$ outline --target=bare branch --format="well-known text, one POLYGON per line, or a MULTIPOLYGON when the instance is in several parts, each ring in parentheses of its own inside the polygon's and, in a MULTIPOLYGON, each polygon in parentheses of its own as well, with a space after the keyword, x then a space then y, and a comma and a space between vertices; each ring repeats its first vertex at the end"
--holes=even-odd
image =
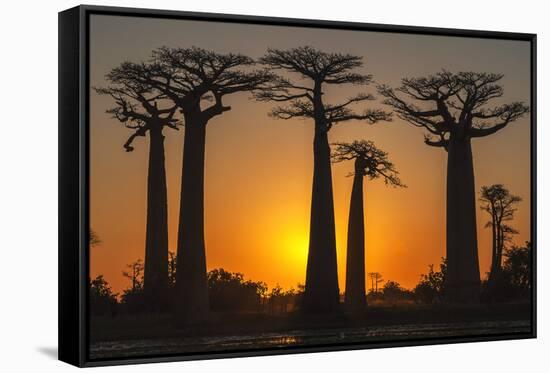
POLYGON ((529 112, 529 107, 520 102, 510 104, 501 106, 488 111, 480 111, 474 114, 475 117, 486 119, 496 118, 501 121, 494 123, 482 122, 474 123, 469 132, 471 137, 483 137, 494 133, 505 127, 510 123, 520 118, 529 112))
POLYGON ((440 135, 439 139, 435 140, 432 135, 426 135, 425 134, 424 139, 425 144, 434 147, 443 147, 446 151, 448 148, 449 141, 444 136, 440 135))
POLYGON ((203 110, 201 114, 205 122, 206 122, 213 117, 221 114, 224 112, 231 110, 231 106, 224 106, 222 102, 222 97, 224 96, 217 91, 215 91, 214 94, 215 100, 215 104, 203 110))
POLYGON ((341 104, 337 105, 325 105, 325 110, 326 112, 335 111, 342 109, 352 104, 353 104, 364 101, 370 101, 375 99, 373 95, 364 93, 361 93, 357 95, 348 99, 348 100, 341 104))
POLYGON ((345 121, 354 120, 364 120, 371 124, 381 121, 392 121, 392 113, 377 109, 366 109, 363 113, 359 114, 355 113, 351 110, 347 108, 343 108, 339 110, 330 110, 327 114, 327 122, 333 124, 345 121))
POLYGON ((311 101, 313 100, 312 95, 313 89, 291 83, 288 79, 283 78, 279 76, 273 76, 270 82, 265 84, 257 90, 255 92, 255 98, 260 101, 268 101, 283 102, 297 99, 306 98, 311 101))
POLYGON ((280 119, 284 119, 285 120, 293 118, 303 118, 301 119, 312 118, 314 115, 313 104, 310 102, 302 100, 295 100, 284 106, 278 106, 272 109, 270 116, 280 119))
MULTIPOLYGON (((400 118, 416 126, 423 127, 433 134, 439 135, 451 131, 453 124, 445 121, 445 118, 449 119, 448 109, 441 103, 438 104, 438 99, 434 97, 435 109, 423 110, 411 103, 407 103, 404 99, 400 98, 393 89, 385 85, 380 85, 378 88, 379 93, 387 99, 383 103, 394 108, 400 118)), ((400 91, 407 91, 407 88, 402 87, 400 91)), ((427 96, 427 92, 422 93, 427 96)))
POLYGON ((144 127, 139 127, 127 140, 123 146, 127 152, 131 152, 135 149, 132 145, 133 141, 136 137, 144 137, 146 136, 146 132, 149 130, 148 126, 142 126, 144 127))

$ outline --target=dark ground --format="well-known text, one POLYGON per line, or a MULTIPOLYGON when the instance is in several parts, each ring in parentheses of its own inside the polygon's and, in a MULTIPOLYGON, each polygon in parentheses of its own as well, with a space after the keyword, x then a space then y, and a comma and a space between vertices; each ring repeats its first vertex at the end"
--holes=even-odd
POLYGON ((393 341, 423 338, 531 333, 531 305, 527 303, 464 306, 372 306, 359 313, 342 312, 329 315, 302 315, 297 313, 274 316, 261 313, 212 313, 210 322, 197 325, 185 325, 168 315, 120 315, 112 318, 108 317, 90 319, 90 358, 113 358, 117 357, 240 350, 249 349, 330 344, 343 344, 357 342, 393 341))

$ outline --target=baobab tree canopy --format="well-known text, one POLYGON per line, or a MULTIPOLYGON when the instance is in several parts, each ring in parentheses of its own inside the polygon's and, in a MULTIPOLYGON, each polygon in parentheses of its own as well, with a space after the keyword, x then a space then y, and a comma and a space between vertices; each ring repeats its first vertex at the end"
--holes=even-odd
POLYGON ((455 302, 475 303, 479 301, 479 288, 480 278, 477 239, 474 172, 471 139, 488 136, 495 133, 521 117, 530 110, 523 102, 516 102, 489 107, 489 102, 503 96, 504 91, 499 82, 504 76, 500 74, 465 72, 452 73, 444 70, 436 74, 425 77, 402 79, 401 86, 395 89, 384 85, 378 87, 379 92, 386 98, 384 102, 395 110, 400 118, 413 125, 422 128, 426 131, 424 140, 427 145, 444 148, 448 154, 447 176, 446 241, 448 272, 446 288, 448 301, 455 302))
POLYGON ((400 118, 414 125, 426 130, 425 141, 427 145, 448 149, 449 143, 449 136, 454 133, 463 138, 472 138, 483 137, 494 133, 502 129, 528 112, 530 108, 520 101, 487 108, 488 103, 492 100, 503 96, 504 91, 502 86, 498 84, 504 75, 499 74, 468 72, 453 73, 444 70, 436 74, 418 78, 404 78, 400 87, 396 89, 383 85, 379 86, 379 92, 386 98, 385 103, 394 108, 400 118))
POLYGON ((267 54, 259 60, 271 70, 280 70, 297 74, 305 82, 296 83, 280 76, 273 81, 271 85, 258 92, 257 98, 264 101, 288 102, 287 105, 275 107, 270 114, 274 117, 281 119, 300 118, 305 119, 314 117, 317 126, 327 131, 331 129, 332 125, 349 120, 363 120, 373 123, 391 118, 391 114, 382 110, 369 108, 359 112, 353 111, 353 105, 375 99, 372 94, 360 93, 339 104, 324 103, 322 99, 324 84, 331 85, 351 84, 366 87, 374 81, 372 75, 355 73, 352 70, 363 66, 362 57, 346 54, 324 52, 307 46, 287 50, 269 49, 267 54))
POLYGON ((270 70, 298 76, 294 80, 281 76, 276 77, 270 83, 256 93, 256 98, 262 101, 283 102, 287 104, 274 107, 270 115, 277 119, 287 120, 292 118, 313 119, 315 130, 313 145, 314 164, 308 257, 304 298, 304 309, 309 312, 321 312, 334 311, 339 305, 339 290, 337 272, 334 207, 329 143, 328 134, 333 125, 352 120, 361 120, 371 123, 390 119, 392 114, 376 109, 365 109, 359 114, 353 109, 356 104, 373 100, 375 96, 365 93, 359 93, 338 104, 331 104, 323 101, 324 86, 348 84, 366 86, 372 82, 372 76, 368 74, 360 74, 353 71, 363 65, 362 57, 339 53, 329 53, 306 46, 286 50, 270 49, 259 61, 270 70))
POLYGON ((99 95, 110 95, 117 105, 106 111, 130 129, 136 130, 128 139, 124 145, 125 150, 129 152, 134 150, 132 143, 135 138, 146 136, 147 132, 154 126, 161 128, 165 126, 177 130, 180 122, 174 115, 177 107, 166 101, 166 95, 155 91, 146 79, 150 73, 151 65, 125 62, 113 69, 106 76, 106 80, 111 84, 107 87, 94 88, 99 95))
POLYGON ((152 60, 155 64, 154 72, 149 78, 149 82, 158 90, 162 92, 179 106, 185 115, 196 111, 202 100, 215 101, 212 105, 200 111, 200 120, 206 121, 231 109, 222 103, 223 96, 234 93, 254 90, 271 79, 272 75, 264 70, 254 70, 250 68, 254 63, 253 59, 244 55, 231 53, 223 54, 195 47, 189 48, 173 48, 163 47, 153 51, 152 60))
POLYGON ((381 177, 387 185, 398 187, 403 187, 405 186, 398 177, 399 172, 396 170, 395 165, 388 159, 388 153, 376 147, 373 141, 365 140, 356 140, 351 143, 334 143, 334 150, 332 154, 332 158, 335 163, 351 160, 356 160, 355 175, 367 176, 371 180, 381 177))

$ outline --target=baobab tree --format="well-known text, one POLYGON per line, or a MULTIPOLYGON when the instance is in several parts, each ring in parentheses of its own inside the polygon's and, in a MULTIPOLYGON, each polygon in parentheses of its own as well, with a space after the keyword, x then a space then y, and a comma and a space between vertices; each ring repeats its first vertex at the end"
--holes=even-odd
POLYGON ((163 131, 165 127, 178 130, 179 121, 174 117, 176 106, 169 103, 164 95, 157 92, 149 85, 143 83, 143 79, 148 73, 150 65, 125 62, 106 75, 106 80, 111 84, 107 87, 95 89, 98 94, 110 96, 115 101, 115 106, 107 111, 116 119, 125 125, 132 133, 122 147, 128 152, 134 151, 133 143, 136 137, 149 137, 148 171, 147 182, 147 205, 145 254, 144 271, 144 294, 148 307, 157 308, 163 304, 168 284, 168 239, 167 216, 167 193, 165 163, 164 136, 163 131))
POLYGON ((365 176, 370 180, 382 178, 387 185, 398 187, 404 187, 393 164, 388 158, 388 154, 375 146, 372 141, 361 140, 350 143, 335 143, 335 149, 332 155, 333 162, 354 161, 354 171, 350 176, 354 176, 350 205, 348 225, 345 304, 350 308, 360 308, 366 306, 365 277, 365 240, 363 190, 363 181, 365 176))
POLYGON ((395 89, 383 85, 379 87, 379 92, 386 98, 385 103, 393 108, 403 120, 426 131, 424 141, 426 145, 442 148, 447 151, 446 247, 446 255, 448 267, 446 290, 447 301, 466 303, 479 302, 480 278, 479 269, 476 224, 475 187, 471 140, 491 135, 501 130, 527 113, 529 109, 522 101, 488 108, 489 101, 503 96, 504 91, 499 82, 504 76, 500 74, 465 72, 452 73, 444 70, 436 74, 425 77, 402 79, 401 86, 395 89))
POLYGON ((170 48, 164 47, 153 51, 154 71, 144 80, 167 97, 182 111, 184 120, 184 145, 177 250, 176 295, 177 310, 186 322, 200 321, 208 315, 209 306, 208 298, 204 233, 204 173, 206 130, 208 122, 232 108, 223 104, 224 97, 233 93, 252 91, 271 79, 271 75, 264 70, 251 70, 254 60, 241 54, 221 54, 199 48, 170 48))
POLYGON ((502 271, 502 260, 505 244, 505 242, 510 241, 512 235, 519 232, 505 223, 512 220, 517 209, 516 205, 521 201, 520 197, 512 194, 501 184, 495 184, 490 186, 482 186, 480 199, 481 205, 481 209, 487 212, 490 216, 490 220, 486 223, 485 227, 492 229, 492 254, 491 267, 489 277, 490 286, 494 285, 502 271))
POLYGON ((285 50, 271 49, 259 61, 271 70, 285 73, 285 77, 279 76, 269 87, 258 94, 257 99, 285 103, 274 108, 271 113, 272 117, 286 120, 294 118, 314 120, 314 138, 313 143, 314 165, 312 195, 309 246, 303 307, 306 312, 324 312, 336 310, 339 303, 333 197, 330 154, 328 133, 333 126, 351 120, 359 120, 371 123, 390 119, 391 114, 377 109, 367 109, 360 113, 354 111, 354 105, 375 99, 372 94, 360 93, 339 104, 326 103, 323 97, 326 86, 350 84, 365 87, 372 82, 372 75, 356 73, 352 71, 363 66, 362 57, 338 53, 327 53, 307 46, 285 50), (295 79, 286 78, 286 75, 295 75, 295 79))

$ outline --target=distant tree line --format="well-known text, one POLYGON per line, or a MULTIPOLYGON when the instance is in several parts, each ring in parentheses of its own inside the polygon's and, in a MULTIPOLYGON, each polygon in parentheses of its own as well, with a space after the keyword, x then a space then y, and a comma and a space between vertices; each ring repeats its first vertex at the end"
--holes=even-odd
MULTIPOLYGON (((277 314, 292 311, 297 309, 304 291, 304 286, 299 284, 296 289, 292 288, 286 291, 277 285, 269 291, 267 285, 261 281, 245 280, 244 274, 236 272, 229 272, 222 268, 218 268, 207 272, 207 278, 209 302, 212 311, 219 312, 245 312, 277 314)), ((132 314, 150 312, 149 299, 144 290, 144 267, 142 259, 127 265, 127 270, 122 273, 128 280, 130 285, 119 294, 115 293, 101 274, 89 282, 90 289, 89 296, 91 314, 95 316, 114 316, 118 314, 132 314)), ((170 298, 176 294, 175 283, 170 281, 171 285, 168 294, 170 298)), ((176 255, 170 254, 170 262, 176 262, 176 255)), ((168 270, 169 278, 175 278, 175 272, 168 270)), ((168 308, 177 306, 174 302, 167 304, 168 308)))
MULTIPOLYGON (((246 280, 242 273, 230 272, 220 268, 207 272, 209 302, 214 312, 245 312, 279 314, 301 310, 304 292, 304 285, 298 284, 296 289, 285 290, 277 285, 269 291, 267 285, 261 281, 246 280)), ((368 273, 373 285, 365 296, 370 306, 383 305, 416 304, 434 305, 443 303, 445 299, 445 284, 447 273, 446 259, 444 257, 436 270, 433 264, 428 266, 428 272, 421 275, 418 284, 410 290, 404 288, 394 280, 383 281, 381 273, 368 273)), ((124 275, 129 281, 129 287, 124 290, 121 295, 114 293, 106 280, 100 275, 90 281, 90 313, 95 316, 115 316, 119 314, 135 314, 149 311, 143 287, 143 262, 139 260, 128 265, 124 275)), ((529 301, 531 294, 531 242, 526 242, 524 246, 512 246, 505 249, 497 295, 488 293, 496 289, 489 286, 490 273, 481 282, 482 300, 488 302, 502 302, 529 301)), ((175 255, 170 255, 172 262, 176 260, 175 255)), ((168 271, 171 277, 175 276, 174 272, 168 271)))

